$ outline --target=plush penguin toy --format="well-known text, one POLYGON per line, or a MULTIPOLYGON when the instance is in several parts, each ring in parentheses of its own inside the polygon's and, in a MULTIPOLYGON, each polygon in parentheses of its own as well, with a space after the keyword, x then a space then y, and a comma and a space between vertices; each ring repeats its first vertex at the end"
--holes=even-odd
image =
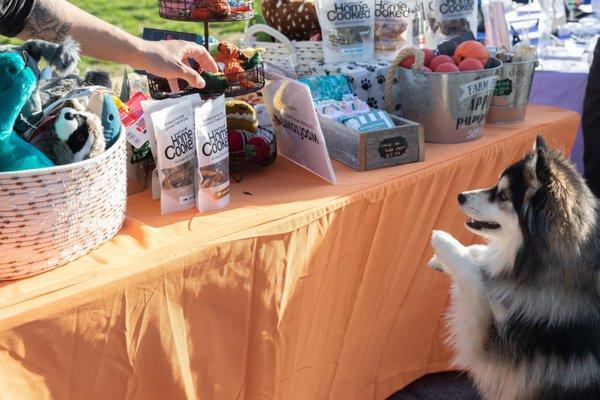
POLYGON ((62 165, 80 161, 97 156, 103 152, 106 146, 103 133, 102 125, 100 119, 94 114, 69 107, 64 107, 59 112, 55 119, 45 131, 35 137, 30 143, 36 147, 57 165, 62 165))

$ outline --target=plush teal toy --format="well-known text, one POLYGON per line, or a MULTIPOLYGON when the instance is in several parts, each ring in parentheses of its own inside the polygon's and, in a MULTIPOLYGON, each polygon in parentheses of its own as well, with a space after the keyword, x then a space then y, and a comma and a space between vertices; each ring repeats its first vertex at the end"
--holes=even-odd
POLYGON ((37 82, 33 71, 26 64, 22 55, 18 53, 1 53, 0 59, 0 172, 15 171, 50 167, 54 164, 43 154, 18 136, 13 129, 16 119, 36 87, 37 82))

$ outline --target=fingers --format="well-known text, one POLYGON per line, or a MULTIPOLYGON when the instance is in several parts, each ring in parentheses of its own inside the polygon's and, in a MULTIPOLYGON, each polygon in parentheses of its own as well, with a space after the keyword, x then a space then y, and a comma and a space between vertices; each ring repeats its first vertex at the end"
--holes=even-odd
POLYGON ((218 73, 218 68, 216 62, 205 48, 199 45, 195 44, 190 44, 188 48, 186 49, 185 58, 192 58, 205 70, 212 73, 218 73))
POLYGON ((186 65, 182 64, 181 69, 181 78, 187 81, 189 85, 200 89, 204 88, 206 84, 203 78, 194 70, 190 67, 186 65))

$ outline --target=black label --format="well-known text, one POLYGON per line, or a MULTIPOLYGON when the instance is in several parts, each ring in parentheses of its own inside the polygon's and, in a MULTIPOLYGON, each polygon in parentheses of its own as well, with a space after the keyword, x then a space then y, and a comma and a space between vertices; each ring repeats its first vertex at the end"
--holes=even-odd
POLYGON ((406 152, 408 145, 406 138, 402 136, 398 136, 400 137, 395 137, 386 139, 381 141, 378 150, 381 158, 388 159, 394 157, 398 157, 402 155, 406 152))
POLYGON ((146 142, 141 148, 137 149, 133 147, 130 163, 133 164, 139 163, 139 162, 143 161, 149 157, 150 151, 149 142, 146 142))
POLYGON ((503 79, 505 80, 499 80, 496 84, 494 91, 494 96, 503 96, 510 95, 512 92, 512 80, 508 79, 503 79))

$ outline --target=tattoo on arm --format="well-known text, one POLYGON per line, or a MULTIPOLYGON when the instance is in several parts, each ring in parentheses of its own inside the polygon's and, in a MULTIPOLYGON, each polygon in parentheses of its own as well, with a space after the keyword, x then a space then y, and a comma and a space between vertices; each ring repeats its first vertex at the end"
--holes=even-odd
POLYGON ((30 16, 26 22, 24 30, 33 37, 53 41, 62 41, 67 35, 71 28, 72 24, 66 21, 66 16, 64 11, 59 3, 52 0, 39 0, 32 11, 30 16))

